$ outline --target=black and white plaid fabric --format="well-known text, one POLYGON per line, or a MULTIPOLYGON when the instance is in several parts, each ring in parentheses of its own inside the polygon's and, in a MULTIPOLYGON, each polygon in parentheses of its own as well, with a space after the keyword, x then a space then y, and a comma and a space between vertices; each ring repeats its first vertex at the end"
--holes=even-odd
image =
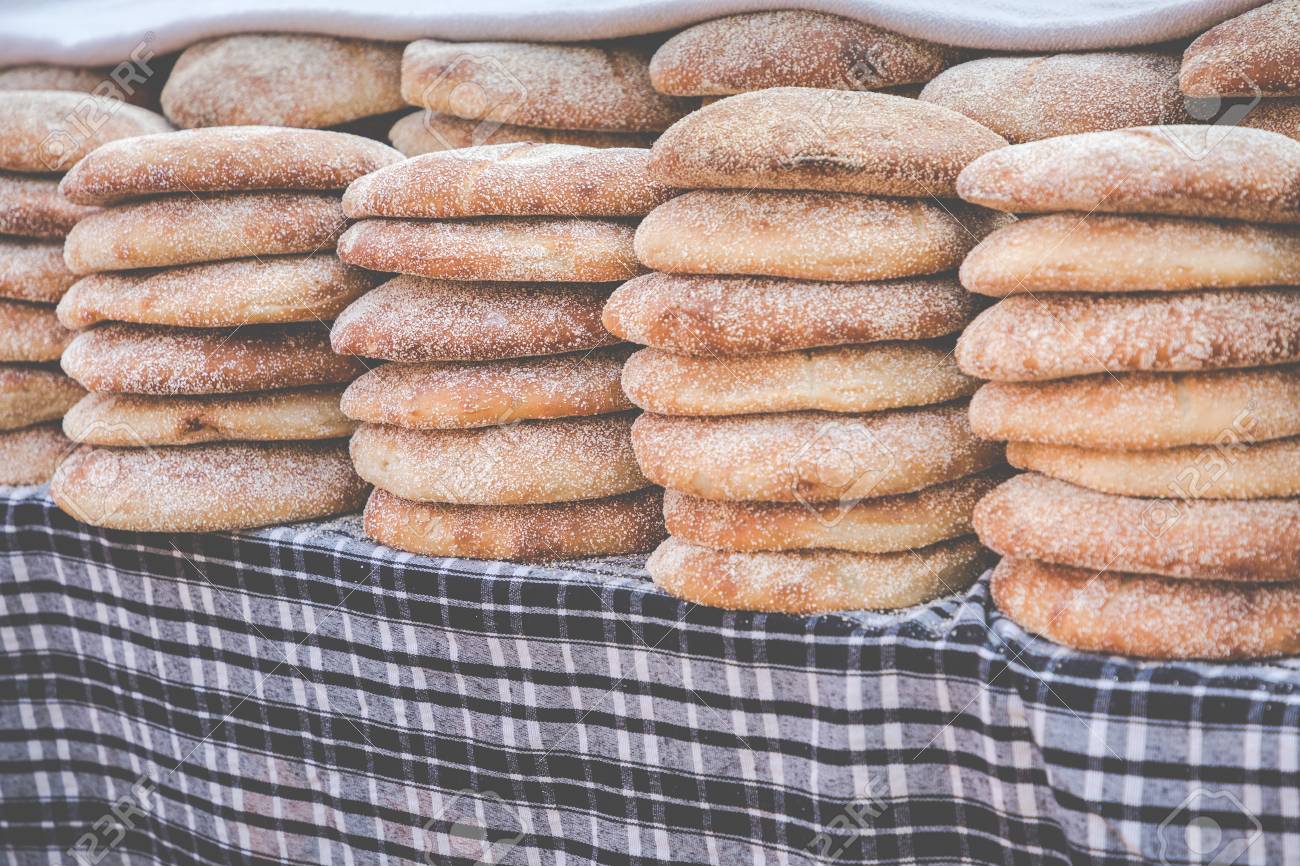
POLYGON ((899 615, 797 617, 732 613, 684 604, 655 590, 636 561, 584 562, 559 569, 412 557, 358 539, 354 520, 197 538, 105 532, 77 524, 53 508, 39 490, 1 491, 0 630, 5 662, 0 684, 0 844, 4 863, 317 864, 421 863, 656 864, 978 863, 983 864, 1300 863, 1300 664, 1151 664, 1070 652, 1031 638, 991 609, 983 582, 965 596, 899 615))

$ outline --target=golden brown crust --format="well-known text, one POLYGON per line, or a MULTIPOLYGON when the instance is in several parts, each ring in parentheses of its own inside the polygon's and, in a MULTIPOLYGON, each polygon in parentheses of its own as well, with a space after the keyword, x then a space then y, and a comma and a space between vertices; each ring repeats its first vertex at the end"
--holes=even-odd
POLYGON ((735 501, 849 503, 860 499, 906 493, 982 471, 1002 462, 1002 446, 976 439, 969 429, 964 402, 937 407, 900 410, 861 415, 808 412, 703 418, 643 414, 633 427, 632 440, 641 469, 654 483, 702 498, 735 501))
POLYGON ((1195 123, 1178 88, 1179 59, 1169 54, 1153 51, 1104 51, 1041 56, 985 57, 958 64, 938 74, 924 87, 919 99, 962 113, 1015 144, 1068 134, 1166 124, 1195 123))
POLYGON ((331 251, 346 223, 336 194, 268 193, 216 194, 199 198, 189 196, 152 199, 103 210, 82 220, 68 234, 64 255, 69 269, 80 275, 96 272, 158 267, 250 257, 331 251))
POLYGON ((892 340, 922 340, 959 332, 975 315, 977 302, 950 277, 851 283, 744 277, 650 273, 628 281, 613 292, 602 315, 607 330, 629 341, 679 353, 712 357, 743 355, 892 340))
POLYGON ((616 219, 535 217, 531 218, 492 218, 458 221, 367 219, 356 223, 339 238, 338 253, 345 262, 370 269, 461 281, 503 281, 608 282, 624 280, 646 271, 637 261, 633 247, 634 225, 616 219))
POLYGON ((650 174, 667 186, 687 188, 790 189, 849 192, 870 195, 956 198, 955 181, 964 166, 983 153, 1007 145, 1003 138, 955 111, 913 99, 876 93, 820 90, 809 88, 778 88, 730 97, 694 112, 677 122, 653 144, 650 162, 650 174))
POLYGON ((0 298, 51 304, 56 303, 77 279, 67 268, 63 259, 63 246, 62 241, 0 237, 0 298))
POLYGON ((641 489, 649 485, 637 467, 630 440, 630 413, 582 418, 554 419, 472 429, 420 431, 364 423, 351 438, 351 454, 358 473, 373 484, 406 499, 470 505, 520 505, 602 498, 641 489))
POLYGON ((408 103, 446 114, 482 121, 548 128, 640 132, 660 132, 693 107, 690 101, 657 94, 651 85, 648 70, 652 47, 644 40, 626 40, 578 45, 513 42, 446 42, 424 38, 407 45, 402 60, 402 95, 408 103))
POLYGON ((1151 449, 1215 443, 1228 434, 1242 441, 1263 441, 1300 435, 1300 367, 1286 367, 1175 374, 1135 373, 1091 376, 1035 383, 987 383, 971 400, 971 423, 976 434, 984 438, 1110 449, 1151 449))
POLYGON ((319 325, 248 326, 232 330, 195 330, 111 323, 80 333, 62 357, 63 370, 92 392, 151 394, 160 395, 238 393, 349 382, 366 369, 359 361, 334 354, 330 349, 327 331, 319 325))
POLYGON ((927 81, 960 56, 957 49, 904 36, 859 21, 812 11, 782 10, 728 16, 694 25, 673 36, 656 51, 648 72, 657 91, 684 96, 721 95, 788 86, 849 90, 874 90, 891 86, 927 81))
POLYGON ((5 127, 0 137, 0 169, 18 172, 47 173, 65 172, 94 149, 117 139, 169 131, 171 127, 163 117, 151 111, 109 97, 55 90, 30 90, 26 91, 0 91, 0 115, 6 118, 5 127))
POLYGON ((401 275, 355 301, 335 321, 331 337, 335 352, 406 362, 496 359, 580 351, 618 342, 602 325, 601 312, 610 286, 593 283, 562 283, 462 282, 401 275))
POLYGON ((635 253, 648 268, 675 273, 761 275, 817 280, 877 280, 954 270, 979 240, 1007 220, 1002 215, 956 203, 942 203, 930 200, 877 198, 839 193, 787 191, 692 190, 659 206, 644 219, 636 231, 635 253))
POLYGON ((1191 579, 1260 582, 1294 580, 1300 566, 1300 499, 1232 500, 1127 497, 1102 493, 1030 472, 1013 477, 984 498, 975 509, 973 522, 982 543, 1002 555, 1102 571, 1145 573, 1191 579))
POLYGON ((669 415, 711 416, 813 410, 836 412, 868 412, 946 402, 973 394, 980 383, 960 372, 947 343, 892 342, 735 357, 693 357, 650 348, 635 353, 623 368, 623 388, 634 403, 647 411, 669 415))
POLYGON ((428 154, 384 168, 354 182, 344 195, 343 206, 348 217, 457 218, 488 216, 560 216, 627 217, 644 215, 676 192, 651 179, 647 169, 649 150, 628 148, 591 148, 555 144, 515 143, 428 154))
POLYGON ((38 362, 57 361, 76 334, 65 328, 59 323, 52 306, 0 300, 0 362, 38 362))
POLYGON ((1244 660, 1300 653, 1300 584, 1247 585, 1206 581, 1192 582, 1141 575, 1092 572, 1020 559, 1003 559, 992 574, 991 593, 1000 610, 1026 630, 1079 650, 1164 659, 1244 660))
POLYGON ((991 563, 992 558, 972 539, 957 539, 920 550, 880 554, 825 550, 769 552, 731 552, 702 547, 670 537, 650 556, 647 567, 656 584, 669 593, 690 602, 731 609, 809 614, 868 609, 898 609, 915 605, 968 588, 991 563))
POLYGON ((1251 444, 1239 441, 1230 433, 1215 445, 1141 451, 1092 449, 1027 442, 1009 442, 1006 457, 1012 465, 1101 492, 1136 497, 1247 499, 1300 497, 1300 438, 1295 437, 1251 444))
POLYGON ((49 493, 59 507, 79 521, 102 527, 147 532, 218 532, 315 519, 361 509, 369 487, 352 471, 345 442, 334 440, 321 442, 279 443, 228 443, 171 447, 119 448, 79 447, 57 468, 49 493))
POLYGON ((338 409, 342 388, 335 386, 221 396, 156 396, 89 393, 68 411, 63 420, 64 433, 73 441, 86 445, 136 447, 148 445, 180 445, 224 441, 287 441, 335 439, 351 435, 356 426, 338 409))
POLYGON ((58 419, 85 394, 85 390, 74 381, 51 366, 3 364, 0 368, 0 430, 10 430, 58 419))
POLYGON ((1300 362, 1300 289, 1250 289, 1161 294, 1097 295, 1009 296, 979 315, 958 340, 956 356, 963 373, 996 381, 1037 381, 1106 372, 1155 371, 1189 371, 1267 366, 1300 362))
POLYGON ((242 126, 189 130, 135 138, 106 145, 76 165, 60 184, 61 193, 78 204, 105 205, 140 196, 269 190, 290 191, 344 190, 355 179, 402 159, 401 153, 369 138, 331 131, 254 126, 242 126))
POLYGON ((14 430, 0 431, 0 485, 27 485, 42 484, 50 480, 59 464, 71 449, 72 445, 61 432, 57 422, 34 425, 14 430))
POLYGON ((430 153, 476 146, 528 142, 575 145, 589 147, 617 147, 648 148, 654 141, 654 133, 630 133, 583 130, 555 130, 459 118, 444 114, 422 110, 402 117, 390 129, 389 138, 394 147, 409 157, 430 153))
POLYGON ((376 541, 401 550, 424 555, 543 563, 597 556, 649 553, 664 537, 660 490, 648 487, 640 491, 594 500, 511 506, 463 505, 410 501, 376 488, 365 508, 365 533, 376 541))
POLYGON ((0 69, 0 90, 46 90, 73 91, 81 93, 99 93, 132 104, 151 108, 156 106, 161 74, 141 83, 136 76, 114 76, 115 67, 82 67, 35 63, 11 66, 0 69))
POLYGON ((1178 291, 1208 288, 1234 288, 1300 284, 1300 227, 1164 217, 1068 213, 1024 218, 992 232, 961 263, 961 283, 972 292, 999 297, 1017 293, 1178 291))
POLYGON ((178 58, 162 91, 162 106, 166 115, 180 128, 251 125, 319 128, 401 109, 400 70, 402 44, 316 35, 279 33, 246 33, 204 40, 186 48, 178 58))
POLYGON ((1300 97, 1263 98, 1240 120, 1240 125, 1248 127, 1262 129, 1282 134, 1294 139, 1300 139, 1300 97))
POLYGON ((620 387, 620 372, 629 349, 620 346, 577 354, 482 362, 441 362, 381 365, 353 382, 344 394, 341 409, 348 417, 365 422, 397 426, 409 429, 444 429, 481 427, 527 420, 609 414, 634 408, 620 387))
POLYGON ((0 172, 0 234, 25 237, 63 239, 78 221, 87 216, 96 213, 99 209, 72 204, 59 193, 57 178, 46 176, 32 176, 15 173, 0 172))
POLYGON ((1067 135, 999 149, 979 157, 963 170, 956 185, 959 195, 969 202, 1012 213, 1035 213, 1063 211, 1160 214, 1280 223, 1300 223, 1300 141, 1261 129, 1233 128, 1226 134, 1217 126, 1173 125, 1067 135))
POLYGON ((331 320, 378 283, 381 276, 344 265, 333 253, 324 252, 311 255, 250 258, 173 267, 160 270, 92 274, 79 279, 58 305, 59 321, 69 328, 83 329, 103 321, 115 321, 202 328, 331 320))
POLYGON ((669 534, 680 540, 711 548, 735 551, 760 551, 830 549, 869 553, 887 553, 922 547, 972 533, 971 514, 978 500, 1007 476, 997 470, 922 489, 913 493, 857 501, 847 506, 789 503, 731 502, 704 499, 672 490, 664 491, 664 517, 669 534))
POLYGON ((1280 96, 1300 93, 1300 3, 1295 0, 1275 0, 1220 24, 1203 34, 1189 45, 1184 53, 1179 82, 1183 92, 1193 96, 1213 97, 1232 96, 1280 96))

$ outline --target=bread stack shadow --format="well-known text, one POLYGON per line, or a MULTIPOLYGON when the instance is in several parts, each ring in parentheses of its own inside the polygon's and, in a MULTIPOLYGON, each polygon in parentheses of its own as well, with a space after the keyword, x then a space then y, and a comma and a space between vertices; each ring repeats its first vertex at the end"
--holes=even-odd
POLYGON ((1247 658, 1294 652, 1300 647, 1300 298, 1296 285, 1300 260, 1300 143, 1272 132, 1207 126, 1165 126, 1072 135, 1014 146, 977 158, 961 175, 957 189, 967 201, 1028 216, 988 236, 962 264, 961 279, 971 291, 1003 298, 965 330, 956 353, 963 371, 989 381, 972 399, 972 427, 981 436, 1008 442, 1007 460, 1028 473, 1009 480, 979 503, 974 522, 983 542, 1005 557, 993 575, 992 594, 1004 612, 1027 629, 1074 648, 1167 658, 1247 658))
POLYGON ((366 487, 351 469, 344 439, 354 427, 337 409, 343 387, 365 368, 355 360, 334 355, 329 346, 327 321, 376 283, 372 274, 343 265, 332 250, 343 227, 340 192, 350 181, 402 157, 378 142, 333 132, 254 126, 209 128, 124 139, 95 150, 64 179, 61 189, 72 202, 105 207, 77 224, 64 249, 66 264, 79 278, 57 307, 60 321, 81 331, 63 355, 63 369, 90 392, 64 418, 65 433, 82 446, 59 466, 50 490, 55 502, 78 519, 99 526, 147 531, 220 531, 321 517, 360 508, 366 487))

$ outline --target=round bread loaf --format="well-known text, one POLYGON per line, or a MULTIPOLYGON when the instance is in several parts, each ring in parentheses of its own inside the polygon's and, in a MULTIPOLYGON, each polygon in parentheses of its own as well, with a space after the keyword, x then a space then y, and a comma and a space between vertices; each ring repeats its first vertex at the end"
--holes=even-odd
POLYGON ((63 239, 80 219, 97 212, 96 208, 75 205, 65 199, 59 192, 59 180, 53 177, 0 172, 0 234, 37 238, 63 239))
POLYGON ((612 293, 602 314, 606 329, 625 340, 678 353, 710 357, 746 355, 888 340, 923 340, 959 332, 976 314, 976 300, 949 277, 878 282, 814 282, 763 278, 649 273, 624 283, 612 293))
POLYGON ((1128 496, 1179 499, 1251 499, 1300 497, 1300 438, 1295 437, 1248 444, 1229 431, 1220 442, 1210 445, 1153 450, 1107 450, 1025 442, 1008 442, 1007 459, 1012 465, 1105 493, 1128 496))
POLYGON ((648 411, 668 415, 712 416, 807 410, 856 413, 934 404, 972 395, 980 383, 960 372, 947 344, 915 342, 889 342, 863 346, 835 347, 782 353, 734 357, 693 357, 651 348, 639 351, 628 360, 622 376, 623 388, 634 404, 648 411))
POLYGON ((1255 659, 1300 653, 1300 638, 1294 624, 1300 616, 1300 584, 1286 583, 1261 585, 1170 579, 1150 575, 1103 573, 1007 557, 993 570, 990 591, 1000 610, 1024 629, 1074 649, 1159 659, 1200 659, 1222 661, 1255 659))
POLYGON ((456 282, 401 275, 355 301, 334 322, 331 338, 335 352, 405 362, 464 360, 476 361, 580 351, 618 342, 602 325, 601 312, 610 287, 604 284, 568 283, 456 282))
POLYGON ((79 521, 101 527, 146 532, 219 532, 314 519, 360 510, 369 487, 353 472, 344 441, 276 443, 227 443, 158 448, 105 448, 81 446, 60 464, 51 483, 50 494, 59 507, 79 521))
POLYGON ((607 282, 624 280, 643 272, 633 248, 634 226, 626 221, 612 219, 535 217, 444 221, 369 219, 353 224, 338 241, 338 254, 345 262, 373 270, 411 274, 460 281, 506 281, 607 282))
POLYGON ((162 108, 169 119, 182 128, 245 125, 321 128, 404 108, 400 87, 401 44, 317 35, 281 33, 246 33, 208 39, 189 46, 179 55, 162 91, 162 108))
POLYGON ((657 91, 682 96, 722 95, 786 86, 850 90, 873 90, 896 85, 928 81, 959 56, 958 49, 904 36, 852 19, 810 11, 778 10, 727 16, 691 26, 672 37, 657 50, 650 64, 650 78, 657 91))
POLYGON ((136 197, 169 194, 276 190, 283 191, 311 191, 342 190, 359 177, 401 160, 401 153, 379 142, 341 132, 256 126, 193 129, 112 142, 76 165, 60 184, 61 193, 78 204, 105 205, 136 197))
POLYGON ((976 439, 969 427, 964 402, 937 407, 899 410, 862 415, 808 412, 700 418, 643 414, 633 427, 632 440, 641 469, 652 482, 698 497, 730 501, 851 503, 858 500, 914 491, 990 468, 1002 460, 1002 446, 976 439))
POLYGON ((1136 128, 1062 136, 992 151, 971 162, 960 174, 956 190, 963 199, 990 208, 1017 213, 1035 213, 1063 211, 1160 214, 1233 219, 1271 223, 1300 223, 1300 142, 1266 130, 1185 125, 1136 128))
POLYGON ((1020 143, 1064 135, 1141 126, 1194 123, 1178 87, 1179 60, 1173 55, 1154 51, 1104 51, 1041 56, 985 57, 958 64, 938 74, 926 85, 919 98, 967 116, 1011 142, 1020 143))
POLYGON ((1179 578, 1257 582, 1294 580, 1300 565, 1300 499, 1228 500, 1141 498, 1104 494, 1034 473, 1016 475, 979 501, 972 520, 982 542, 1001 555, 1104 571, 1147 573, 1179 578))
POLYGON ((674 191, 652 180, 648 172, 649 150, 626 148, 589 148, 572 145, 518 143, 477 147, 464 151, 446 151, 413 158, 370 174, 350 185, 343 199, 344 212, 350 217, 454 218, 488 216, 642 216, 673 195, 674 191))
POLYGON ((118 139, 168 131, 172 128, 163 117, 151 111, 109 97, 55 90, 0 91, 0 116, 7 118, 0 138, 0 169, 17 172, 54 173, 66 171, 89 153, 108 142, 118 139))
POLYGON ((446 114, 490 124, 504 123, 545 128, 641 132, 660 132, 693 107, 692 102, 659 94, 652 88, 648 72, 652 44, 642 39, 576 44, 550 44, 515 42, 447 42, 423 38, 407 45, 402 59, 401 94, 408 103, 446 114))
POLYGON ((546 563, 589 557, 648 553, 663 539, 662 494, 656 487, 594 500, 523 505, 458 505, 407 500, 376 488, 365 508, 365 533, 376 541, 401 550, 431 556, 546 563))
POLYGON ((1135 373, 1081 377, 1055 381, 1027 383, 988 383, 980 388, 971 400, 971 424, 976 434, 987 439, 1036 442, 1104 449, 1151 449, 1215 443, 1226 434, 1242 441, 1263 441, 1300 435, 1300 367, 1296 366, 1177 374, 1135 373))
POLYGON ((82 67, 36 63, 11 66, 0 69, 0 91, 57 90, 99 94, 148 108, 156 107, 162 75, 148 76, 143 68, 146 64, 132 63, 130 69, 115 67, 82 67))
MULTIPOLYGON (((1252 106, 1240 120, 1240 125, 1279 133, 1294 139, 1300 139, 1300 97, 1262 99, 1252 106)), ((1214 98, 1205 98, 1210 102, 1214 98)), ((1247 100, 1247 106, 1253 100, 1247 100)))
POLYGON ((674 273, 760 275, 817 280, 874 280, 935 273, 955 269, 980 239, 1007 220, 1003 216, 961 204, 913 199, 888 199, 827 192, 702 190, 688 192, 657 207, 636 228, 635 255, 648 268, 674 273))
POLYGON ((346 224, 337 195, 265 192, 240 194, 217 194, 201 198, 188 196, 152 199, 100 211, 79 222, 68 234, 64 252, 66 265, 76 274, 158 267, 250 257, 331 251, 346 224))
POLYGON ((956 176, 976 157, 1007 144, 1000 136, 954 111, 913 99, 877 93, 791 88, 775 88, 724 99, 690 114, 672 126, 653 145, 650 162, 651 176, 668 186, 685 188, 784 189, 836 191, 871 195, 955 198, 956 176))
POLYGON ((137 447, 156 445, 184 445, 222 441, 285 441, 335 439, 350 435, 356 427, 339 409, 341 387, 320 387, 223 396, 154 396, 111 394, 88 394, 67 412, 63 420, 64 433, 73 441, 87 445, 137 447))
POLYGON ((862 500, 847 505, 827 504, 736 502, 709 500, 668 489, 664 496, 664 518, 669 533, 675 538, 696 545, 730 551, 762 551, 832 549, 874 554, 910 550, 972 533, 971 514, 978 500, 1005 478, 1005 473, 994 471, 926 488, 913 493, 862 500))
POLYGON ((33 425, 19 429, 0 431, 0 485, 31 485, 42 484, 50 480, 59 464, 71 449, 71 444, 60 431, 58 422, 33 425))
POLYGON ((1198 37, 1184 52, 1180 76, 1180 87, 1188 95, 1212 97, 1235 96, 1280 96, 1300 93, 1300 3, 1295 0, 1275 0, 1220 24, 1198 37))
POLYGON ((1300 289, 1245 289, 1164 294, 1096 295, 1010 296, 979 315, 957 342, 956 357, 962 371, 971 376, 998 381, 1036 381, 1105 372, 1148 371, 1188 371, 1265 366, 1300 362, 1300 289))
POLYGON ((765 552, 729 552, 698 546, 670 537, 650 557, 646 566, 655 583, 668 593, 690 602, 729 609, 806 614, 869 609, 882 610, 913 606, 968 588, 992 562, 992 558, 972 539, 951 540, 920 550, 878 554, 828 550, 765 552))
POLYGON ((0 368, 0 430, 10 430, 58 419, 85 394, 85 390, 74 381, 51 366, 3 364, 0 368))
POLYGON ((50 304, 57 303, 76 279, 63 262, 63 245, 61 241, 0 237, 0 298, 4 298, 50 304))
POLYGON ((349 382, 366 369, 357 359, 338 356, 330 350, 327 331, 319 325, 247 326, 231 330, 195 330, 111 323, 80 333, 62 356, 62 369, 92 392, 168 395, 237 393, 349 382))
POLYGON ((0 299, 0 362, 38 362, 57 361, 75 336, 74 332, 68 330, 59 323, 53 307, 0 299))
POLYGON ((359 475, 372 483, 405 499, 469 505, 525 505, 602 498, 642 489, 648 485, 635 460, 630 439, 631 413, 579 418, 556 419, 461 430, 417 431, 388 426, 363 424, 351 439, 351 454, 359 475))
POLYGON ((202 328, 331 320, 380 281, 380 275, 344 265, 334 254, 322 254, 239 259, 174 267, 161 270, 92 274, 77 281, 58 305, 59 320, 69 328, 83 329, 105 320, 202 328))
POLYGON ((408 157, 475 146, 508 144, 514 142, 530 142, 577 145, 588 147, 617 147, 648 148, 654 141, 654 133, 632 133, 585 130, 554 130, 462 118, 423 110, 402 117, 392 126, 388 136, 394 147, 408 157))
POLYGON ((1166 217, 1066 213, 1029 217, 1001 227, 982 240, 963 261, 960 271, 962 284, 972 292, 999 297, 1017 293, 1038 294, 1061 292, 1142 292, 1300 284, 1300 227, 1166 217))
POLYGON ((634 408, 619 386, 620 371, 630 349, 620 346, 578 354, 479 362, 442 362, 382 365, 354 381, 343 396, 342 411, 350 418, 370 423, 391 425, 411 429, 451 429, 502 425, 527 420, 609 414, 634 408))

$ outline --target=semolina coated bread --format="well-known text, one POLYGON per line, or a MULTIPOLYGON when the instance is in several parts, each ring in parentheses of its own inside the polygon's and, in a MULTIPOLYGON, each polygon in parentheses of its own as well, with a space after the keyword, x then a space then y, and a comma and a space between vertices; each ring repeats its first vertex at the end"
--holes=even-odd
POLYGON ((1184 52, 1179 82, 1183 92, 1193 96, 1215 97, 1230 96, 1282 96, 1300 94, 1300 3, 1295 0, 1274 0, 1215 26, 1193 41, 1184 52))
POLYGON ((63 259, 63 246, 62 241, 11 237, 0 237, 0 298, 48 304, 56 303, 77 279, 67 268, 63 259))
POLYGON ((981 387, 972 399, 970 410, 972 428, 978 436, 989 439, 1121 450, 1137 450, 1213 444, 1222 440, 1257 442, 1300 435, 1300 367, 1293 366, 1191 373, 1138 373, 1106 374, 1040 382, 1013 383, 991 382, 981 387))
POLYGON ((319 35, 282 33, 244 33, 203 40, 188 47, 178 57, 161 94, 162 108, 169 119, 180 128, 253 125, 322 128, 403 108, 399 85, 402 44, 319 35))
POLYGON ((465 282, 400 275, 355 301, 335 320, 330 338, 335 352, 403 362, 448 361, 479 361, 587 350, 619 342, 602 325, 601 314, 610 286, 596 283, 465 282))
POLYGON ((1187 579, 1268 582, 1294 580, 1300 563, 1300 499, 1225 500, 1127 497, 1098 492, 1035 473, 1024 473, 1011 478, 981 500, 975 509, 973 522, 982 543, 1001 555, 1099 571, 1146 573, 1187 579))
POLYGON ((409 104, 445 114, 478 121, 555 129, 645 133, 662 131, 694 107, 692 101, 665 96, 652 89, 648 68, 654 44, 642 38, 578 44, 552 44, 517 42, 448 42, 426 38, 406 45, 402 60, 401 91, 409 104))
POLYGON ((63 239, 78 222, 85 217, 96 213, 99 209, 72 204, 59 193, 59 181, 55 177, 7 172, 0 172, 0 235, 14 235, 28 238, 63 239))
POLYGON ((435 112, 420 110, 407 115, 395 122, 388 134, 391 144, 409 158, 424 154, 477 146, 527 142, 576 145, 587 147, 614 147, 647 148, 654 142, 654 133, 632 133, 583 130, 556 130, 460 118, 435 112))
POLYGON ((344 190, 355 179, 403 159, 399 152, 379 142, 341 132, 259 126, 242 126, 186 130, 111 142, 78 163, 60 183, 60 191, 71 201, 86 205, 107 205, 134 198, 159 195, 225 192, 344 190))
POLYGON ((641 217, 676 193, 653 179, 648 172, 649 150, 628 148, 590 148, 573 145, 525 143, 479 146, 466 151, 444 151, 420 156, 383 168, 353 182, 343 197, 343 210, 348 217, 451 218, 491 216, 641 217))
POLYGON ((920 93, 920 101, 940 106, 968 117, 1014 144, 1071 134, 1144 126, 1195 123, 1178 88, 1179 60, 1173 55, 1157 51, 1100 51, 1036 56, 982 57, 950 67, 933 78, 920 93))
POLYGON ((1021 293, 1040 295, 1061 292, 1149 292, 1300 284, 1300 227, 1171 217, 1065 213, 1028 217, 997 229, 981 241, 962 262, 959 278, 971 292, 998 297, 1021 293))
POLYGON ((0 485, 34 485, 49 482, 56 468, 73 447, 59 429, 59 425, 56 421, 31 425, 20 429, 0 431, 0 485))
POLYGON ((1067 211, 1162 215, 1231 219, 1269 223, 1300 223, 1300 141, 1260 129, 1189 125, 1146 127, 1069 135, 998 149, 976 159, 960 173, 957 194, 969 202, 1012 213, 1037 213, 1067 211))
POLYGON ((1294 626, 1300 618, 1300 584, 1287 583, 1256 585, 1208 581, 1188 581, 1141 574, 1102 573, 1007 557, 995 569, 989 586, 994 600, 1003 613, 1026 630, 1077 650, 1159 659, 1231 661, 1300 654, 1300 634, 1294 626))
POLYGON ((26 362, 35 363, 57 361, 76 335, 59 323, 53 308, 47 305, 5 300, 0 300, 0 362, 26 362))
POLYGON ((666 592, 689 602, 728 609, 797 614, 814 614, 856 610, 894 610, 913 606, 968 588, 994 560, 973 539, 965 538, 936 544, 920 550, 878 554, 830 550, 811 550, 768 552, 732 552, 703 547, 670 537, 651 555, 646 566, 654 582, 666 592))
POLYGON ((5 431, 57 420, 86 393, 83 388, 52 365, 0 364, 0 429, 5 431))
POLYGON ((667 40, 654 54, 648 72, 656 90, 680 96, 719 96, 776 87, 801 87, 849 90, 873 90, 928 81, 959 57, 958 49, 908 37, 844 17, 803 10, 777 10, 727 16, 688 27, 667 40))
POLYGON ((350 418, 369 423, 428 430, 484 427, 539 419, 610 414, 635 408, 620 388, 619 375, 630 348, 621 346, 575 354, 492 361, 383 364, 359 378, 344 392, 341 409, 350 418))
POLYGON ((109 97, 55 90, 0 90, 0 116, 7 118, 0 136, 0 169, 13 172, 47 173, 65 172, 98 147, 118 139, 170 131, 172 127, 163 117, 151 111, 109 97))
POLYGON ((1012 295, 978 315, 957 342, 956 357, 962 371, 971 376, 995 381, 1037 381, 1106 372, 1177 372, 1290 364, 1300 361, 1300 289, 1246 289, 1167 293, 1115 295, 1059 294, 1042 298, 1031 295, 1012 295))
POLYGON ((84 94, 93 94, 119 99, 126 103, 152 109, 157 107, 161 76, 153 75, 154 69, 134 62, 127 64, 133 68, 68 66, 40 63, 22 64, 0 68, 0 91, 19 90, 23 91, 42 90, 71 91, 84 94))
POLYGON ((878 93, 787 87, 747 93, 723 99, 690 114, 670 127, 651 147, 650 174, 666 186, 683 188, 788 189, 846 192, 867 195, 956 198, 955 182, 962 169, 981 154, 1008 145, 1005 139, 957 112, 913 99, 878 93))
POLYGON ((648 488, 638 491, 599 499, 526 505, 460 505, 406 500, 378 488, 372 494, 365 509, 364 530, 372 539, 398 549, 429 556, 544 563, 590 557, 649 553, 664 538, 661 490, 648 488))
POLYGON ((655 273, 638 276, 615 289, 605 306, 602 319, 608 331, 626 340, 676 353, 707 357, 728 357, 859 343, 922 340, 955 334, 971 321, 978 309, 976 300, 950 277, 941 276, 883 282, 839 282, 703 275, 655 273))
POLYGON ((672 199, 652 211, 636 229, 635 254, 647 268, 672 273, 749 275, 837 281, 878 280, 937 273, 957 268, 963 258, 988 233, 1008 221, 1008 217, 968 205, 916 199, 880 198, 829 192, 781 191, 694 190, 672 199))

